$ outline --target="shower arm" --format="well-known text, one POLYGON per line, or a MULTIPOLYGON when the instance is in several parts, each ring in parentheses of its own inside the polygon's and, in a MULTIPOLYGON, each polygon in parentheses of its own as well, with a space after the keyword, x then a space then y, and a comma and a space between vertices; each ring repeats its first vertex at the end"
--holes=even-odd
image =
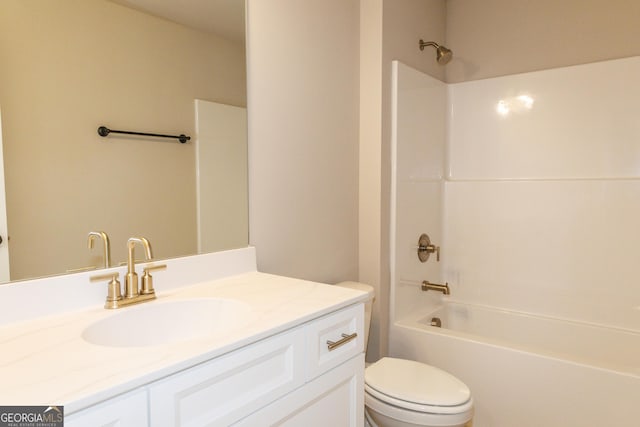
POLYGON ((424 42, 423 39, 420 39, 419 44, 420 50, 423 51, 426 46, 432 46, 436 48, 437 50, 440 46, 436 43, 431 41, 427 42, 424 42))

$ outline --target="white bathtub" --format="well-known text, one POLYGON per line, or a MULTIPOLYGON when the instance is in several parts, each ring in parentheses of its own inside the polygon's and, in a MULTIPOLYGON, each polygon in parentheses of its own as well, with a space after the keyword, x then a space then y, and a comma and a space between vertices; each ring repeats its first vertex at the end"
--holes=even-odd
POLYGON ((612 328, 478 305, 447 301, 434 310, 410 315, 392 325, 390 337, 391 355, 417 360, 437 366, 456 375, 470 387, 476 403, 475 427, 556 427, 595 427, 640 426, 640 332, 612 328), (441 319, 442 327, 430 326, 433 317, 441 319))

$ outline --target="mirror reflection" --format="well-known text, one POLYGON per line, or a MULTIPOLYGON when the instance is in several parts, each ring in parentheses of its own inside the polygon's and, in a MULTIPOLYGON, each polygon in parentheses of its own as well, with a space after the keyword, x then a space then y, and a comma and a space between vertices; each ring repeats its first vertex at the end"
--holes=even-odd
MULTIPOLYGON (((0 257, 7 260, 11 280, 58 274, 85 267, 102 267, 104 262, 100 243, 88 249, 88 232, 108 232, 114 265, 126 259, 125 241, 134 235, 149 239, 156 259, 196 254, 199 250, 218 250, 247 246, 246 131, 241 118, 235 125, 244 134, 233 138, 244 147, 232 150, 229 145, 209 148, 206 157, 198 154, 201 136, 224 138, 231 131, 224 128, 226 120, 207 115, 196 125, 196 99, 206 104, 246 107, 245 51, 243 42, 229 40, 210 32, 194 29, 106 0, 3 0, 0 4, 0 109, 5 195, 0 187, 0 204, 6 200, 6 227, 0 222, 0 257), (154 138, 113 135, 103 138, 96 133, 99 126, 142 132, 191 135, 192 139, 188 144, 154 138), (199 230, 198 219, 223 224, 218 230, 199 230), (233 233, 215 240, 223 230, 233 233), (215 183, 202 184, 203 175, 215 183)), ((0 264, 6 279, 7 268, 0 264)))

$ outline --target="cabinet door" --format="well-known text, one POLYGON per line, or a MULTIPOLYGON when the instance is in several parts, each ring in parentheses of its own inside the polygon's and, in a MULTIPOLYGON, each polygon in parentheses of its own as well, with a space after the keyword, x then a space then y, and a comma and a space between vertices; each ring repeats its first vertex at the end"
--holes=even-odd
POLYGON ((65 427, 110 427, 114 426, 125 427, 143 427, 148 425, 147 395, 146 390, 142 389, 118 396, 84 410, 72 414, 65 417, 64 423, 65 427))
POLYGON ((174 427, 227 426, 248 414, 266 405, 298 387, 304 383, 304 351, 305 337, 303 328, 297 328, 242 348, 156 382, 149 386, 150 400, 150 418, 152 427, 174 427))
POLYGON ((364 423, 364 354, 360 354, 317 378, 277 401, 234 424, 237 427, 274 426, 285 427, 362 427, 364 423))

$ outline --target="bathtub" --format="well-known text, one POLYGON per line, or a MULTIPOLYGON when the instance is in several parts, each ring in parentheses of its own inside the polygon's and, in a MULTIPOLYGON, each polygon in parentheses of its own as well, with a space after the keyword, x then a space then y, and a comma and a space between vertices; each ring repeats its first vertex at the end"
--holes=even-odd
POLYGON ((447 300, 432 310, 413 313, 391 325, 390 346, 392 356, 408 358, 431 364, 454 374, 470 387, 476 404, 474 427, 509 427, 514 426, 549 427, 640 426, 640 332, 537 315, 492 307, 447 300), (441 323, 440 328, 431 324, 441 323))

